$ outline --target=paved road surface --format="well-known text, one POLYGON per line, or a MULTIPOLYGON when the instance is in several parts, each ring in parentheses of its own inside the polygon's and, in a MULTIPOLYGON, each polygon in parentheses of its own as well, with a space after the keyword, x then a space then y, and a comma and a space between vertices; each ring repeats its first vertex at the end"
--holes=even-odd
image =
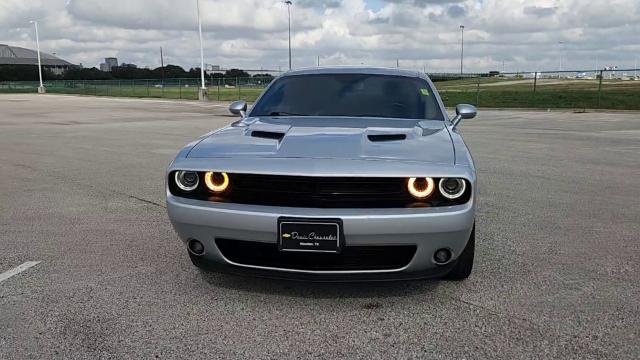
POLYGON ((179 148, 198 135, 232 121, 222 105, 46 95, 0 95, 0 274, 29 261, 41 261, 0 283, 0 359, 49 358, 360 358, 364 359, 413 358, 516 358, 637 359, 640 353, 640 113, 599 113, 482 111, 480 117, 462 124, 462 129, 478 163, 480 189, 476 269, 469 280, 459 283, 428 281, 363 284, 321 284, 275 281, 200 273, 191 264, 165 215, 163 181, 164 169, 179 148))

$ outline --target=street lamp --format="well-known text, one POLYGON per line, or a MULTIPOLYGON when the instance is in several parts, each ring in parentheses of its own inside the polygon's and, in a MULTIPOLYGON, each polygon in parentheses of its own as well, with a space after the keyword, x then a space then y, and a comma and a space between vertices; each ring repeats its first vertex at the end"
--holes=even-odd
POLYGON ((198 23, 199 37, 200 46, 201 68, 200 67, 201 75, 201 87, 198 93, 198 97, 200 101, 207 101, 207 90, 205 85, 204 70, 204 59, 203 50, 202 29, 200 15, 200 1, 196 0, 197 12, 198 23))
POLYGON ((462 76, 463 72, 463 67, 464 49, 464 25, 460 25, 461 33, 461 52, 460 69, 460 73, 462 76))
POLYGON ((288 14, 288 41, 289 61, 289 70, 293 69, 292 68, 292 62, 291 41, 291 13, 290 8, 292 4, 292 0, 287 0, 284 2, 287 6, 288 14))
POLYGON ((37 20, 33 20, 29 22, 35 25, 35 31, 37 50, 38 67, 39 77, 39 82, 38 93, 46 93, 43 83, 41 65, 41 60, 39 42, 38 25, 37 20))
MULTIPOLYGON (((559 61, 559 71, 562 72, 563 70, 563 53, 564 43, 563 41, 559 41, 558 43, 560 48, 559 61)), ((562 74, 559 74, 559 78, 561 75, 562 74)))

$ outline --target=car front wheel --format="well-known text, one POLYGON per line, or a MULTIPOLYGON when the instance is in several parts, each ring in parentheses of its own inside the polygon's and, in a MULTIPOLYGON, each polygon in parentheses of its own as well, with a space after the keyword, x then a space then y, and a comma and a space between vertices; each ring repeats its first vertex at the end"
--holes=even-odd
POLYGON ((475 247, 475 223, 466 246, 462 253, 458 258, 453 268, 444 278, 447 280, 460 281, 468 278, 471 273, 473 267, 475 247))

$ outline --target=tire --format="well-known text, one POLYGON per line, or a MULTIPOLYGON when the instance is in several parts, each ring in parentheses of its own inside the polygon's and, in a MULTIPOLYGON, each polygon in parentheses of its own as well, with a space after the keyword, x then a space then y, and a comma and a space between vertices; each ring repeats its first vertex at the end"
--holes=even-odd
POLYGON ((475 247, 475 223, 467 244, 461 255, 458 258, 452 270, 446 275, 445 275, 444 279, 448 280, 457 281, 465 280, 471 274, 473 267, 475 247))

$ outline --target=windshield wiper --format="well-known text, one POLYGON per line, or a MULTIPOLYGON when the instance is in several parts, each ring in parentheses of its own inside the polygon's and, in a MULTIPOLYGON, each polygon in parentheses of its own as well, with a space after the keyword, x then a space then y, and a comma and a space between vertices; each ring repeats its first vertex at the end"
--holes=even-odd
POLYGON ((279 111, 273 111, 268 114, 268 116, 305 116, 307 115, 291 113, 279 111))

